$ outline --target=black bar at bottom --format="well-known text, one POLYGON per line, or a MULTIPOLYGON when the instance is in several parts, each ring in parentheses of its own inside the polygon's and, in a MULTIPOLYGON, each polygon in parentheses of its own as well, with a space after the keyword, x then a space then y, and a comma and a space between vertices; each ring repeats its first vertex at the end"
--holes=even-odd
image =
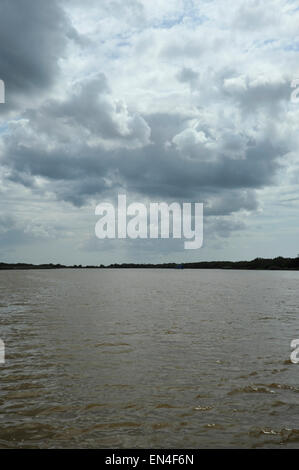
POLYGON ((212 465, 219 465, 229 464, 230 466, 247 464, 251 465, 261 464, 262 460, 266 460, 268 464, 274 463, 286 467, 287 458, 299 460, 299 449, 287 449, 280 449, 208 449, 105 449, 93 450, 89 449, 59 450, 39 450, 24 449, 18 450, 0 450, 0 458, 8 464, 20 463, 22 466, 27 463, 31 468, 37 465, 65 464, 70 465, 73 461, 77 465, 83 466, 83 470, 98 468, 122 468, 138 469, 166 467, 171 467, 177 465, 190 468, 195 467, 208 468, 212 465))

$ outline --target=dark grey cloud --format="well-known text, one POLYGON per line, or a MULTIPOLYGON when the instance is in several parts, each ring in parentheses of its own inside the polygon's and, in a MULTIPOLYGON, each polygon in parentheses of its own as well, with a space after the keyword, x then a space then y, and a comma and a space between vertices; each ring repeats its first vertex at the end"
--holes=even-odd
POLYGON ((255 137, 244 129, 240 131, 231 125, 226 129, 227 122, 223 122, 224 129, 217 130, 217 138, 213 134, 213 123, 205 122, 190 127, 188 116, 177 114, 151 114, 144 116, 133 112, 122 102, 113 97, 105 75, 100 73, 76 83, 65 100, 49 100, 37 109, 27 110, 20 121, 12 123, 9 131, 3 138, 4 146, 0 160, 7 170, 11 180, 35 189, 35 177, 45 178, 44 190, 53 192, 59 198, 79 206, 89 199, 123 190, 144 196, 167 199, 189 199, 205 202, 208 215, 224 215, 241 210, 254 210, 257 206, 254 190, 272 184, 276 173, 280 166, 279 159, 289 150, 286 142, 271 141, 269 132, 260 131, 255 137))
POLYGON ((239 77, 231 77, 224 80, 223 85, 224 96, 231 98, 233 102, 237 103, 245 114, 246 115, 259 109, 264 109, 269 116, 271 115, 280 113, 284 109, 283 106, 290 101, 290 81, 286 78, 282 81, 276 81, 262 78, 254 79, 239 77))
MULTIPOLYGON (((75 108, 76 100, 58 104, 56 110, 52 102, 37 112, 31 112, 29 123, 24 127, 20 124, 15 133, 9 134, 5 137, 5 150, 1 159, 2 163, 10 172, 10 179, 30 186, 34 185, 34 177, 42 176, 47 181, 45 189, 54 192, 58 198, 80 205, 90 198, 105 194, 112 195, 121 189, 152 198, 197 200, 206 203, 208 215, 223 215, 243 209, 254 210, 257 206, 254 190, 273 183, 276 172, 280 167, 279 159, 288 149, 282 145, 274 144, 265 136, 255 140, 247 138, 244 153, 234 158, 224 155, 222 147, 217 149, 213 159, 206 159, 205 149, 194 143, 191 157, 185 149, 179 149, 175 144, 165 145, 165 137, 171 137, 184 126, 185 119, 178 116, 169 117, 167 126, 163 127, 163 122, 168 118, 162 115, 160 124, 159 115, 146 118, 139 117, 145 130, 151 129, 152 142, 147 143, 148 131, 140 135, 137 128, 133 141, 141 139, 137 148, 127 148, 122 145, 115 149, 107 149, 103 143, 88 144, 88 138, 92 141, 106 131, 103 121, 106 111, 109 130, 105 135, 107 139, 119 137, 121 143, 126 142, 129 136, 122 137, 109 113, 104 106, 102 120, 96 121, 101 112, 101 100, 94 108, 94 113, 83 115, 75 108), (70 119, 65 132, 59 138, 59 119, 70 119), (47 127, 47 121, 54 113, 56 118, 52 120, 49 133, 47 127), (94 114, 95 122, 91 119, 94 114)), ((81 110, 81 103, 79 98, 77 104, 81 110)))
MULTIPOLYGON (((120 172, 126 181, 128 188, 145 195, 167 197, 196 198, 200 196, 211 195, 220 191, 236 189, 256 189, 272 183, 276 171, 279 167, 278 159, 287 151, 287 147, 272 144, 266 137, 258 142, 249 141, 244 158, 242 154, 239 159, 233 159, 222 155, 220 147, 216 160, 202 160, 203 150, 199 148, 196 155, 196 145, 194 151, 193 158, 189 158, 184 151, 180 151, 173 146, 167 148, 157 145, 148 146, 136 152, 123 152, 124 158, 118 162, 120 172)), ((237 198, 240 204, 243 204, 243 198, 237 198)), ((153 137, 156 132, 152 132, 153 137)))
POLYGON ((183 67, 177 74, 177 78, 179 82, 184 83, 188 83, 191 87, 195 86, 196 83, 199 77, 199 73, 195 72, 192 68, 187 67, 183 67))
POLYGON ((85 143, 89 138, 100 139, 112 142, 114 146, 118 143, 135 147, 139 140, 142 145, 150 141, 150 129, 143 118, 137 114, 129 111, 123 102, 112 97, 104 74, 100 73, 74 85, 71 95, 62 101, 49 100, 37 109, 27 110, 24 118, 29 120, 31 129, 35 132, 51 139, 61 145, 70 143, 75 138, 79 142, 85 143))
POLYGON ((59 72, 58 60, 64 55, 68 38, 75 39, 76 33, 57 0, 1 0, 0 29, 0 75, 6 85, 6 107, 18 106, 18 96, 37 93, 49 87, 58 76, 59 72))
POLYGON ((234 232, 238 231, 242 231, 248 228, 244 222, 236 220, 232 220, 223 218, 214 218, 211 220, 205 219, 204 230, 204 239, 208 240, 212 240, 216 237, 221 238, 227 238, 234 232))

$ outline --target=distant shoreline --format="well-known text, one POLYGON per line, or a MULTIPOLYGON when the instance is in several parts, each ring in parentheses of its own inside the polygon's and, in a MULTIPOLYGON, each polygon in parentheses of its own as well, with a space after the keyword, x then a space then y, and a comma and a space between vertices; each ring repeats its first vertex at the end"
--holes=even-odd
POLYGON ((299 270, 299 256, 295 258, 289 258, 277 257, 272 259, 270 258, 256 258, 250 261, 205 261, 189 263, 170 263, 152 264, 146 263, 142 264, 138 263, 130 263, 103 265, 74 265, 70 266, 59 264, 55 264, 51 263, 45 264, 11 263, 0 263, 0 270, 23 270, 46 269, 114 269, 143 268, 151 269, 155 268, 170 269, 228 269, 251 270, 299 270))

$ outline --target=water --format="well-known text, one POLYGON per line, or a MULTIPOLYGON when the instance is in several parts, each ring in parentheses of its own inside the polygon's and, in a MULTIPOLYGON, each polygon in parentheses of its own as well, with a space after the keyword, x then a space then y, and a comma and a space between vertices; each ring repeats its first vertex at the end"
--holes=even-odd
POLYGON ((289 361, 291 340, 299 337, 298 309, 299 303, 299 272, 263 272, 251 271, 130 269, 104 270, 0 271, 0 336, 6 343, 6 364, 0 366, 0 448, 212 448, 299 447, 299 365, 289 361))

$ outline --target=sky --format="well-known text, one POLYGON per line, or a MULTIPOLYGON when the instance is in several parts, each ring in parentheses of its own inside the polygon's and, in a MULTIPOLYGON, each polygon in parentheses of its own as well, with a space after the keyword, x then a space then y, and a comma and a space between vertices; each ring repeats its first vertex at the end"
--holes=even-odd
POLYGON ((5 104, 0 104, 0 262, 84 264, 102 264, 132 262, 180 262, 208 260, 243 260, 258 257, 295 256, 299 253, 298 222, 299 200, 299 100, 292 99, 292 81, 299 78, 299 10, 297 1, 277 0, 247 0, 240 2, 211 0, 0 0, 0 78, 5 82, 5 104), (116 203, 118 194, 126 194, 129 202, 199 202, 204 204, 204 244, 199 250, 185 250, 183 240, 117 240, 99 240, 95 235, 95 207, 102 202, 116 203))

